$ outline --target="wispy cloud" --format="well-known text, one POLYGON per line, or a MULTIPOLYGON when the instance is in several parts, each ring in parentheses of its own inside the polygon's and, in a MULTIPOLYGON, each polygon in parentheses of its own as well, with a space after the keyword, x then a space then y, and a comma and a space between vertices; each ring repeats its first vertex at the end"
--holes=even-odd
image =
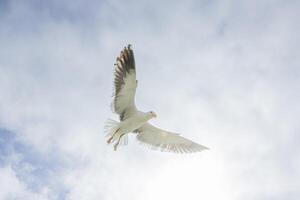
POLYGON ((299 170, 300 165, 298 140, 300 109, 299 105, 300 97, 298 93, 300 85, 299 50, 299 3, 295 1, 174 1, 129 1, 125 3, 120 1, 78 1, 34 1, 0 1, 0 8, 0 128, 0 199, 182 199, 299 199, 299 170), (127 43, 131 43, 135 52, 139 84, 136 98, 138 107, 143 110, 154 110, 160 118, 152 123, 184 135, 212 148, 205 153, 182 156, 157 152, 140 147, 131 137, 130 145, 115 152, 105 144, 103 129, 105 119, 112 116, 109 105, 112 88, 114 58, 127 43))

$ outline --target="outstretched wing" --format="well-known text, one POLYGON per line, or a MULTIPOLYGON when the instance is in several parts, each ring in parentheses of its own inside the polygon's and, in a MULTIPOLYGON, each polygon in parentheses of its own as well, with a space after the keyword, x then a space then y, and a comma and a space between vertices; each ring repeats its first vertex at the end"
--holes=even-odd
POLYGON ((138 133, 137 138, 140 142, 150 145, 159 149, 163 151, 168 151, 178 153, 182 153, 199 152, 208 149, 207 147, 203 146, 183 137, 176 133, 172 133, 158 128, 148 123, 147 123, 135 131, 136 132, 138 133))
POLYGON ((136 75, 134 55, 130 45, 129 45, 121 51, 120 55, 117 59, 115 64, 114 92, 112 106, 114 112, 120 115, 120 120, 122 121, 134 114, 137 110, 135 103, 135 96, 137 84, 136 75))

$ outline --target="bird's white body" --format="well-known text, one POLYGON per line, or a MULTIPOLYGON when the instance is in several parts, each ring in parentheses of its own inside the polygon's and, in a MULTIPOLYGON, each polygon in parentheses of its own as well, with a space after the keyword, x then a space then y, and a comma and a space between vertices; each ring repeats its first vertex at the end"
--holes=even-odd
POLYGON ((118 131, 124 134, 125 133, 133 132, 135 130, 139 128, 147 122, 150 118, 146 113, 141 112, 137 112, 135 115, 125 120, 120 122, 119 125, 120 130, 118 131))
MULTIPOLYGON (((153 117, 150 113, 146 113, 139 111, 137 111, 134 115, 120 122, 113 121, 113 124, 111 124, 108 131, 108 135, 111 137, 108 141, 108 143, 110 143, 119 139, 124 138, 123 140, 127 140, 127 134, 141 127, 145 124, 153 117)), ((128 143, 126 142, 121 142, 124 143, 128 143)))

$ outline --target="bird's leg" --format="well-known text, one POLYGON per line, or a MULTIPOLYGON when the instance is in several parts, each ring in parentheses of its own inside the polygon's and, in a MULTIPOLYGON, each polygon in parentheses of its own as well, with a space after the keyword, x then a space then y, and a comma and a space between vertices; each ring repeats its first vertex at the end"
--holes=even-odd
POLYGON ((114 146, 114 151, 118 150, 117 149, 118 144, 119 145, 118 141, 114 146))
POLYGON ((124 133, 120 135, 120 137, 119 137, 117 142, 114 146, 114 150, 116 151, 118 146, 120 142, 121 137, 123 136, 127 133, 124 133))
POLYGON ((119 130, 120 129, 119 127, 107 141, 108 144, 110 144, 115 135, 119 130))

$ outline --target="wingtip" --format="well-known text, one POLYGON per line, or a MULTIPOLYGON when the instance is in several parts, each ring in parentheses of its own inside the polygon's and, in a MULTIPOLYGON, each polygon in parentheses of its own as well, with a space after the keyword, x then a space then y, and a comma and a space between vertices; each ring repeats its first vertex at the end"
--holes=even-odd
POLYGON ((130 50, 132 46, 131 44, 126 45, 128 46, 124 46, 124 50, 130 50))
POLYGON ((210 150, 210 148, 204 146, 203 149, 204 150, 210 150))

